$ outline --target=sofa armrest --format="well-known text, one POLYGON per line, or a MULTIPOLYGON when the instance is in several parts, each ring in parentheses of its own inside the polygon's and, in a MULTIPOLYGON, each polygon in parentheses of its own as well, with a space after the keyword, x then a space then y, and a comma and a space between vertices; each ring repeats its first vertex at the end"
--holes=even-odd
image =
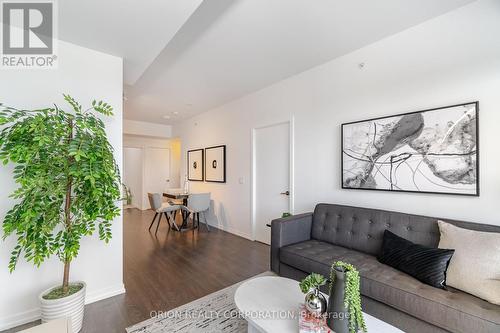
POLYGON ((314 213, 306 213, 304 214, 294 215, 289 217, 276 219, 271 222, 271 270, 279 274, 279 251, 281 247, 309 240, 311 239, 312 219, 314 213))

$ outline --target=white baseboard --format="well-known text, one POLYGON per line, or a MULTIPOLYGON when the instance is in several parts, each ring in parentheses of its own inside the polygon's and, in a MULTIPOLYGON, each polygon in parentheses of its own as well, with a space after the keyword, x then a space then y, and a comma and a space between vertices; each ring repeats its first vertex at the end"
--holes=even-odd
POLYGON ((85 304, 89 304, 105 299, 125 293, 126 291, 123 283, 113 286, 112 286, 91 292, 87 292, 86 298, 85 300, 85 304))
MULTIPOLYGON (((6 317, 0 318, 0 331, 1 331, 15 327, 41 319, 40 318, 40 308, 36 308, 30 310, 12 315, 6 317)), ((109 287, 98 290, 86 294, 85 304, 90 304, 98 301, 125 293, 125 288, 123 284, 118 285, 109 287)))
POLYGON ((0 331, 6 330, 15 327, 40 319, 40 309, 36 308, 9 316, 0 318, 0 331))
POLYGON ((221 225, 215 225, 209 224, 210 226, 214 226, 213 227, 227 232, 241 237, 252 241, 254 240, 251 235, 248 234, 237 229, 229 227, 225 227, 221 225))

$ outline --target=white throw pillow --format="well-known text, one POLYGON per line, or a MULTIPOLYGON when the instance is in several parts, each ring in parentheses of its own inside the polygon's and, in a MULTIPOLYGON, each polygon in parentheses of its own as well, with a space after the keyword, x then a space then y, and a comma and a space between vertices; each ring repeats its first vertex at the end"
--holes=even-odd
POLYGON ((481 232, 460 228, 448 223, 442 221, 438 221, 441 236, 440 239, 439 248, 448 249, 455 249, 455 252, 451 259, 447 272, 446 284, 454 288, 459 289, 483 299, 494 304, 500 305, 500 233, 481 232))

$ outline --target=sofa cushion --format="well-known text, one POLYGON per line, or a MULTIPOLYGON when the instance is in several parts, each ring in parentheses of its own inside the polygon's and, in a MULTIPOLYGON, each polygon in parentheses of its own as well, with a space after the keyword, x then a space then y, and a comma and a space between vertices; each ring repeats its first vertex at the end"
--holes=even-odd
POLYGON ((494 305, 469 294, 454 289, 446 290, 437 289, 422 283, 408 275, 378 262, 376 257, 353 250, 316 240, 311 240, 280 248, 280 259, 283 263, 309 273, 314 272, 329 276, 330 267, 333 262, 340 260, 351 263, 359 270, 361 278, 361 293, 365 296, 372 298, 444 329, 454 332, 496 333, 500 332, 500 306, 494 305))
POLYGON ((451 261, 447 274, 447 283, 448 285, 484 299, 493 304, 500 305, 500 233, 491 233, 475 231, 460 228, 444 222, 439 221, 439 226, 441 233, 441 237, 439 245, 440 248, 456 248, 455 254, 451 261))
POLYGON ((412 276, 422 282, 437 288, 445 289, 446 281, 446 271, 454 251, 453 249, 435 248, 416 244, 398 236, 390 231, 386 230, 384 234, 384 239, 381 253, 377 258, 382 263, 395 268, 412 276))

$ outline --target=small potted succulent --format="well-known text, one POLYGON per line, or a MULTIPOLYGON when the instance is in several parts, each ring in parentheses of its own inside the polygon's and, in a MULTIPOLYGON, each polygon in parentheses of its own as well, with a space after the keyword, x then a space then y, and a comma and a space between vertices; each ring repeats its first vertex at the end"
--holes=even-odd
POLYGON ((366 325, 364 320, 361 306, 360 283, 359 273, 353 265, 341 261, 337 261, 331 266, 330 285, 330 293, 327 314, 327 326, 337 333, 350 333, 367 332, 366 325))
POLYGON ((301 281, 299 285, 302 293, 306 294, 305 299, 305 306, 308 311, 313 315, 318 317, 325 313, 327 306, 327 302, 325 298, 318 289, 327 283, 326 279, 323 275, 315 273, 314 272, 301 281))

